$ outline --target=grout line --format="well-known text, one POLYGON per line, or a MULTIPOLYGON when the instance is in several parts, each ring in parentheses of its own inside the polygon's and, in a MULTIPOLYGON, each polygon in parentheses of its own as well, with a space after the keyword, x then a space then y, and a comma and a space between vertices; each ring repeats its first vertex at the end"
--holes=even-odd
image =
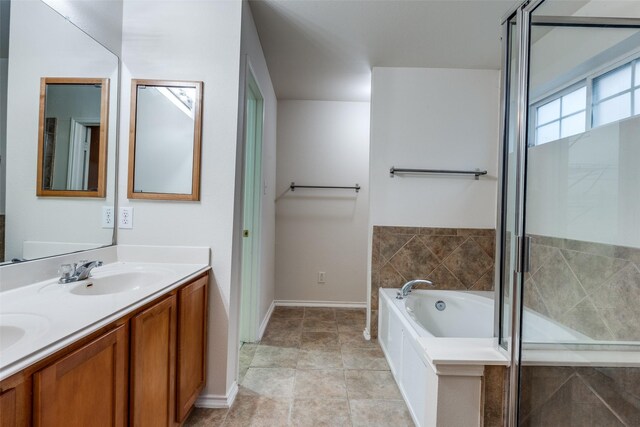
MULTIPOLYGON (((537 406, 532 408, 527 416, 522 420, 521 425, 536 412, 538 411, 552 399, 559 391, 562 387, 570 381, 573 377, 577 375, 574 368, 573 372, 568 376, 566 380, 561 383, 556 389, 549 393, 546 399, 541 403, 537 406)), ((522 386, 520 385, 519 389, 521 390, 522 386)), ((538 367, 533 367, 534 370, 538 367)), ((542 367, 543 370, 546 367, 542 367)))
POLYGON ((610 405, 605 399, 601 397, 599 393, 593 388, 589 381, 582 377, 581 373, 576 372, 576 375, 583 383, 596 397, 611 413, 614 417, 620 421, 623 425, 627 425, 627 424, 610 405))

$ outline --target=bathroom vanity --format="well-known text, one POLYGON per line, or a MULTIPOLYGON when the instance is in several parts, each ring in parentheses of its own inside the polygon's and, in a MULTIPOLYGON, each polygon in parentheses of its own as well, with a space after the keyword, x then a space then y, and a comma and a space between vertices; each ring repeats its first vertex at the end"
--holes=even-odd
POLYGON ((52 279, 3 291, 0 295, 2 299, 2 338, 0 344, 0 426, 121 426, 130 425, 169 426, 180 425, 186 418, 205 383, 206 369, 209 266, 205 264, 181 264, 117 261, 94 270, 91 279, 65 284, 52 279))

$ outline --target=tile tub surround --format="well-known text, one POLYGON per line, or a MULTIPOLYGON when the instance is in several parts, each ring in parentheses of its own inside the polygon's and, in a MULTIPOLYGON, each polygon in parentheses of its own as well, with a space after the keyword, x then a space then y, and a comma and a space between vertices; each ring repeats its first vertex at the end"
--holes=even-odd
POLYGON ((240 350, 239 393, 231 409, 195 409, 184 426, 355 426, 414 426, 381 350, 376 340, 367 341, 362 338, 362 328, 366 314, 364 309, 352 309, 276 307, 260 344, 244 344, 240 350))
POLYGON ((524 305, 595 340, 636 341, 640 340, 640 276, 640 249, 588 242, 540 236, 532 236, 531 255, 531 270, 524 283, 524 305))
POLYGON ((494 286, 495 229, 408 227, 374 226, 372 241, 371 304, 371 324, 369 330, 372 338, 377 337, 378 288, 400 288, 406 281, 419 278, 432 280, 437 289, 492 291, 494 286))
POLYGON ((521 414, 520 425, 528 427, 543 427, 624 426, 640 426, 640 368, 569 367, 565 366, 548 367, 524 366, 522 370, 522 381, 523 385, 520 410, 521 414))

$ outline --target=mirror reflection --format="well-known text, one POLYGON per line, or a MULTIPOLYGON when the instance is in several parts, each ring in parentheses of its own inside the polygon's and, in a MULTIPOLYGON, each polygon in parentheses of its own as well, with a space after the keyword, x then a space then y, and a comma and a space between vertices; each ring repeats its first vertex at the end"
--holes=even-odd
POLYGON ((2 23, 0 31, 0 130, 0 261, 28 260, 111 245, 114 237, 113 227, 102 225, 102 213, 105 208, 114 209, 119 65, 118 57, 42 1, 2 1, 2 23), (74 140, 81 142, 78 150, 71 149, 74 140), (99 143, 98 151, 94 149, 96 138, 99 143))
POLYGON ((62 196, 105 197, 105 172, 107 133, 108 95, 108 79, 43 78, 41 82, 41 105, 39 131, 38 196, 62 196))
POLYGON ((132 102, 129 181, 129 198, 173 199, 178 200, 198 200, 201 115, 201 92, 202 84, 198 82, 176 82, 145 80, 134 80, 132 87, 132 102))

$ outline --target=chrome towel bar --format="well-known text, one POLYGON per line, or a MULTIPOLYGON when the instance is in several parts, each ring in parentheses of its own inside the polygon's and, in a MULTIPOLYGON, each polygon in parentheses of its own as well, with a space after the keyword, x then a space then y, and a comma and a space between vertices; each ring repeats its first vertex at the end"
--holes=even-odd
POLYGON ((487 170, 482 171, 478 169, 473 171, 461 170, 453 170, 431 169, 420 169, 400 168, 396 168, 392 166, 390 169, 390 176, 393 177, 397 174, 405 174, 403 173, 412 174, 416 173, 435 174, 465 175, 474 175, 476 180, 478 180, 480 176, 487 175, 487 170))
POLYGON ((351 189, 356 191, 357 193, 362 188, 356 182, 355 186, 326 186, 304 185, 296 185, 295 182, 291 182, 290 186, 290 190, 293 191, 297 188, 323 189, 351 189))

